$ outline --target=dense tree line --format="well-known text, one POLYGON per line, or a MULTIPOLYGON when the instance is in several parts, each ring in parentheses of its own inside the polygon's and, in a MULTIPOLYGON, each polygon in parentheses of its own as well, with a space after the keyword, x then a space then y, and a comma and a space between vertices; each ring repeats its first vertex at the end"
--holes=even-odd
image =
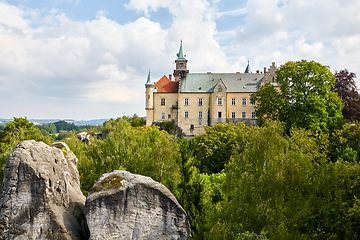
MULTIPOLYGON (((217 124, 212 127, 205 127, 206 133, 191 139, 183 139, 177 138, 154 126, 144 126, 143 121, 136 116, 108 120, 96 130, 108 133, 105 139, 91 139, 91 144, 87 145, 76 138, 76 131, 72 131, 70 136, 64 140, 79 159, 78 169, 83 193, 87 195, 94 183, 102 174, 117 169, 121 169, 148 176, 162 183, 170 189, 189 215, 194 239, 233 239, 237 240, 254 239, 360 239, 360 124, 357 122, 345 124, 342 114, 343 98, 338 97, 332 90, 336 78, 328 72, 328 68, 313 62, 289 62, 278 69, 278 80, 285 85, 279 93, 272 85, 264 85, 254 97, 257 100, 260 126, 248 127, 243 124, 217 124), (270 108, 261 114, 265 105, 270 108)), ((54 139, 46 137, 26 119, 14 118, 14 122, 9 123, 0 134, 0 162, 3 169, 6 157, 19 141, 27 139, 35 139, 50 144, 54 139)))
POLYGON ((73 123, 69 123, 65 121, 57 121, 57 122, 45 124, 43 125, 36 125, 35 128, 39 129, 44 136, 51 136, 59 140, 63 139, 69 136, 71 131, 76 130, 74 131, 79 131, 83 129, 83 130, 91 128, 91 126, 87 125, 81 126, 77 126, 73 123))

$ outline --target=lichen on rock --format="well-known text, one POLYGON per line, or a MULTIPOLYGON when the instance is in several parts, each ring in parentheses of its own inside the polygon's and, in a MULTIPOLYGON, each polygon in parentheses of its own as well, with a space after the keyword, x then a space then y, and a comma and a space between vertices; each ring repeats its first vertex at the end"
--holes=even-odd
POLYGON ((125 185, 125 180, 123 177, 115 175, 111 175, 98 182, 91 188, 90 192, 95 192, 103 190, 116 189, 121 187, 125 185))

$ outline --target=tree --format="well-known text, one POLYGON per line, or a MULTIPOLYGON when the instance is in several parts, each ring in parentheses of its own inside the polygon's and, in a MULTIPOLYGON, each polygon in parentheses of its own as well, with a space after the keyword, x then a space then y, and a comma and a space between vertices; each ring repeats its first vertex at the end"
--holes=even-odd
MULTIPOLYGON (((289 135, 284 135, 282 126, 278 123, 271 123, 263 127, 251 127, 244 151, 233 157, 225 169, 226 176, 222 190, 225 200, 222 204, 223 210, 223 230, 223 237, 214 239, 235 239, 236 234, 241 239, 248 239, 254 233, 259 236, 263 231, 268 239, 359 239, 360 202, 357 198, 360 193, 360 176, 358 172, 360 168, 358 163, 350 163, 339 161, 335 163, 329 162, 326 155, 322 151, 316 141, 303 129, 292 129, 289 135)), ((214 237, 221 230, 216 225, 211 231, 214 237)))
POLYGON ((331 132, 335 129, 339 129, 343 124, 343 120, 342 111, 343 105, 340 98, 329 90, 335 81, 334 75, 330 72, 329 67, 324 66, 319 63, 312 61, 301 60, 296 62, 288 62, 281 66, 276 72, 277 77, 276 80, 280 87, 280 91, 276 92, 272 85, 266 85, 261 87, 258 92, 252 94, 252 100, 258 103, 255 108, 256 114, 260 120, 268 118, 279 120, 285 123, 286 131, 289 132, 291 128, 305 128, 313 131, 326 132, 331 132), (268 107, 270 101, 275 107, 268 107))
POLYGON ((140 117, 135 113, 132 117, 123 115, 121 119, 131 123, 132 128, 133 127, 137 127, 144 126, 146 123, 145 119, 142 117, 140 117))
POLYGON ((209 173, 207 174, 217 173, 223 170, 225 166, 229 161, 231 156, 236 153, 242 150, 246 139, 247 129, 244 123, 240 123, 236 126, 231 123, 225 124, 219 123, 211 127, 205 127, 206 133, 198 136, 193 142, 192 146, 194 150, 195 160, 195 166, 199 169, 201 173, 209 173))
POLYGON ((340 97, 344 103, 344 107, 342 112, 345 119, 349 121, 354 120, 360 120, 360 95, 356 89, 356 84, 354 78, 357 78, 354 72, 350 72, 346 69, 340 71, 336 71, 335 74, 336 80, 334 86, 332 86, 331 91, 336 92, 340 97))

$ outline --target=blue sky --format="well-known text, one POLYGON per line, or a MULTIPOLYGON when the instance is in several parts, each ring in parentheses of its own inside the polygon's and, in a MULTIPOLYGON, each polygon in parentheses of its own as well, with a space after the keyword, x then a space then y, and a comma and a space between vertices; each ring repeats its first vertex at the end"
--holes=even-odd
POLYGON ((346 68, 360 75, 360 0, 237 0, 102 0, 50 0, 46 1, 24 0, 0 0, 0 118, 8 118, 24 116, 31 118, 70 118, 75 120, 117 117, 136 113, 141 116, 145 116, 144 103, 144 85, 150 68, 153 81, 173 72, 175 60, 181 38, 188 61, 189 72, 243 72, 249 59, 253 71, 257 69, 262 70, 274 61, 278 67, 285 62, 304 59, 316 61, 329 66, 332 72, 346 68))

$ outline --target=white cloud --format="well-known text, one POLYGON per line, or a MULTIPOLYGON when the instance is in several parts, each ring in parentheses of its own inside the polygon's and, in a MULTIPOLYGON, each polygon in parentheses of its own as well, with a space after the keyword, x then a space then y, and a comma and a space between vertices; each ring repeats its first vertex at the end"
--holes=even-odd
POLYGON ((247 13, 248 13, 248 11, 246 7, 242 7, 244 8, 239 8, 227 11, 219 12, 217 12, 216 17, 219 18, 225 16, 232 16, 243 15, 247 13))
POLYGON ((317 42, 313 44, 312 45, 305 42, 305 40, 304 36, 302 36, 295 41, 295 45, 301 56, 303 56, 306 58, 314 58, 314 57, 318 58, 323 56, 324 49, 324 45, 322 43, 318 42, 317 42))
POLYGON ((262 65, 266 65, 273 61, 277 61, 278 65, 290 60, 299 60, 304 59, 317 61, 325 65, 329 65, 332 71, 347 68, 351 71, 360 72, 360 67, 356 57, 360 52, 360 46, 359 42, 360 30, 358 27, 360 23, 360 2, 355 0, 348 0, 344 1, 338 0, 296 1, 263 0, 253 0, 247 2, 248 13, 246 17, 246 22, 236 28, 237 42, 222 48, 228 55, 232 51, 240 52, 249 59, 253 59, 252 64, 258 64, 254 67, 262 69, 262 65))
MULTIPOLYGON (((145 16, 120 24, 110 17, 106 10, 99 10, 93 20, 75 21, 60 9, 34 9, 14 6, 0 1, 0 93, 0 101, 4 102, 16 93, 25 104, 23 108, 20 99, 15 108, 0 109, 0 116, 12 117, 28 109, 33 98, 35 111, 40 113, 47 112, 57 114, 53 106, 58 104, 59 114, 67 115, 66 110, 74 111, 72 118, 89 118, 94 108, 106 117, 119 111, 119 115, 136 113, 144 116, 144 86, 149 68, 151 69, 153 80, 172 73, 181 38, 188 61, 189 72, 228 72, 243 71, 249 59, 252 70, 268 68, 274 60, 278 66, 286 61, 303 59, 314 60, 330 66, 333 71, 346 68, 359 74, 360 66, 357 59, 360 53, 360 0, 326 0, 304 1, 272 0, 248 0, 246 6, 239 6, 227 11, 218 12, 218 6, 227 1, 187 0, 129 0, 125 5, 127 11, 135 11, 145 16), (163 8, 172 16, 166 20, 172 23, 166 28, 162 27, 162 21, 154 22, 150 16, 163 8), (241 22, 238 26, 229 26, 223 31, 219 31, 216 22, 231 19, 231 24, 241 22), (59 104, 59 101, 72 105, 68 108, 59 104), (233 19, 243 19, 237 22, 233 19)), ((83 4, 77 0, 64 0, 78 4, 83 4)))
MULTIPOLYGON (((0 93, 7 99, 11 91, 16 85, 17 93, 23 98, 34 99, 34 111, 54 113, 54 101, 58 106, 58 114, 65 114, 66 108, 74 112, 72 118, 86 118, 95 106, 101 103, 108 104, 118 104, 119 115, 129 112, 142 115, 145 113, 143 95, 148 69, 151 69, 154 82, 160 76, 171 74, 175 66, 171 64, 176 58, 176 54, 179 48, 180 39, 183 39, 184 50, 189 60, 189 70, 194 71, 213 71, 229 68, 225 55, 220 49, 220 45, 213 39, 216 32, 215 11, 206 0, 189 0, 155 1, 133 0, 127 4, 127 8, 136 10, 148 14, 162 8, 167 8, 173 17, 171 27, 167 29, 163 29, 160 24, 143 17, 122 25, 107 17, 103 11, 97 11, 96 19, 87 21, 75 21, 59 10, 53 8, 47 11, 21 8, 4 3, 0 3, 0 10, 6 18, 0 18, 0 53, 2 57, 0 61, 0 73, 7 77, 0 77, 1 84, 6 84, 6 88, 1 88, 0 93), (69 100, 72 108, 62 107, 60 103, 69 104, 69 100)), ((13 116, 24 110, 20 104, 18 109, 13 108, 10 112, 0 112, 0 116, 4 115, 13 116)), ((107 110, 108 114, 118 112, 113 108, 107 110)))

